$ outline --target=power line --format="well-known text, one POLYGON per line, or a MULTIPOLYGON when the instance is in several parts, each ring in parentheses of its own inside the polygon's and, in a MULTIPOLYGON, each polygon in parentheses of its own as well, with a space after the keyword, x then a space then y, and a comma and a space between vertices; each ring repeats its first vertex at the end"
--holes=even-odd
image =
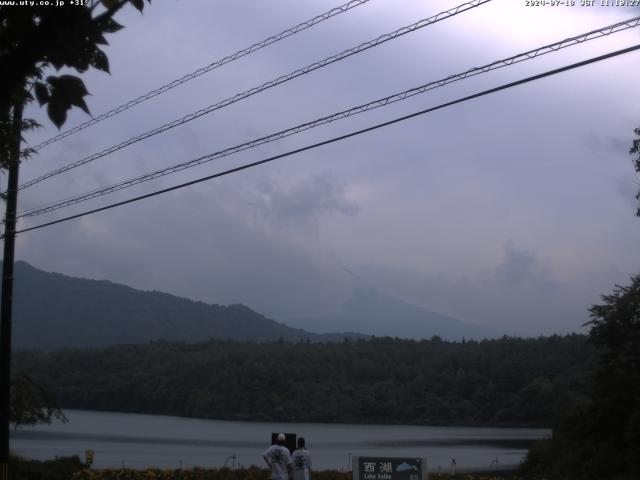
POLYGON ((210 180, 244 170, 302 152, 340 141, 416 117, 438 110, 530 82, 605 60, 640 49, 640 44, 586 60, 509 83, 432 107, 346 134, 270 157, 265 159, 230 169, 167 188, 84 212, 16 231, 16 234, 43 228, 89 215, 139 201, 210 180))
POLYGON ((302 124, 210 154, 203 156, 169 167, 126 180, 112 185, 59 201, 27 210, 19 214, 18 218, 30 217, 43 214, 134 186, 138 184, 158 178, 252 148, 314 128, 318 126, 388 105, 460 80, 525 61, 581 43, 635 27, 640 26, 640 16, 617 23, 522 53, 456 74, 432 82, 327 116, 302 124))
POLYGON ((178 119, 151 130, 94 154, 45 174, 21 185, 19 189, 25 189, 42 181, 103 157, 128 146, 183 124, 261 92, 293 79, 387 42, 427 26, 454 16, 483 4, 490 2, 492 0, 472 0, 463 4, 412 24, 401 28, 393 32, 382 35, 372 40, 361 44, 292 72, 228 98, 178 119))
POLYGON ((217 60, 210 64, 185 75, 162 86, 110 110, 77 126, 48 139, 32 148, 38 150, 120 113, 147 100, 164 93, 178 86, 224 65, 232 62, 309 28, 333 17, 370 1, 371 0, 352 0, 319 15, 241 50, 217 60))

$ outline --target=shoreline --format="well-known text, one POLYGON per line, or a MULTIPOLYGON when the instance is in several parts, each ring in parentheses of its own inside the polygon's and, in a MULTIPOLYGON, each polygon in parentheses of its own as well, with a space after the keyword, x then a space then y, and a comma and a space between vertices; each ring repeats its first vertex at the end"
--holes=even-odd
MULTIPOLYGON (((10 464, 10 470, 15 480, 26 480, 35 477, 45 480, 51 479, 66 478, 73 480, 109 480, 114 478, 130 480, 176 480, 180 479, 199 480, 264 480, 269 478, 269 469, 255 466, 244 468, 217 467, 209 468, 196 467, 163 469, 159 468, 145 468, 141 469, 127 468, 117 468, 95 469, 88 466, 76 456, 68 457, 62 457, 52 460, 41 461, 27 459, 12 454, 10 464)), ((486 469, 456 470, 455 473, 442 471, 436 472, 428 472, 428 478, 436 480, 474 480, 478 479, 513 480, 523 480, 517 469, 509 468, 502 469, 498 468, 492 470, 486 469)), ((312 470, 312 480, 353 480, 351 471, 327 470, 312 470)))

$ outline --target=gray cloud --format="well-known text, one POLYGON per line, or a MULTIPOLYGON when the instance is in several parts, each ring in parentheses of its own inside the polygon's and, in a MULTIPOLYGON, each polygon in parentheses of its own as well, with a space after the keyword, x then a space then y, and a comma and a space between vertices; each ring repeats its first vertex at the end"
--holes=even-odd
MULTIPOLYGON (((79 276, 117 281, 139 288, 161 290, 207 302, 244 303, 273 316, 310 309, 335 308, 346 294, 340 290, 341 270, 331 252, 316 244, 307 242, 298 228, 303 226, 286 218, 281 222, 258 220, 243 206, 262 201, 263 191, 248 184, 222 183, 212 192, 206 188, 183 192, 157 201, 142 214, 134 208, 86 218, 76 223, 53 229, 47 237, 24 235, 19 243, 18 255, 40 267, 79 276), (61 258, 65 258, 63 269, 58 262, 61 258)), ((296 218, 305 217, 304 206, 286 204, 287 194, 278 190, 274 181, 263 179, 258 185, 271 185, 271 195, 282 195, 278 208, 297 208, 296 218)), ((312 202, 306 215, 315 216, 319 207, 312 202)), ((292 186, 292 191, 306 191, 305 185, 292 186)))
POLYGON ((290 222, 296 224, 318 223, 320 215, 333 214, 353 215, 357 213, 357 206, 345 197, 345 187, 334 178, 328 175, 319 175, 287 188, 272 179, 264 178, 258 185, 260 195, 256 207, 258 213, 278 221, 290 222))
MULTIPOLYGON (((18 236, 19 257, 41 268, 85 277, 106 278, 146 289, 158 289, 210 302, 242 302, 273 316, 336 308, 348 295, 350 284, 341 266, 374 265, 368 273, 384 289, 413 302, 471 321, 496 325, 507 331, 536 333, 579 330, 589 303, 640 268, 640 233, 626 203, 632 187, 627 151, 638 119, 633 102, 640 76, 635 54, 469 102, 337 144, 330 145, 222 179, 73 222, 18 236)), ((268 91, 20 193, 20 208, 38 205, 209 153, 367 101, 599 27, 628 16, 625 9, 527 9, 518 2, 494 2, 268 91)), ((92 112, 99 113, 331 7, 335 2, 259 2, 244 0, 225 2, 156 2, 141 15, 127 9, 120 19, 127 28, 108 39, 112 75, 86 74, 92 112)), ((398 0, 394 2, 373 2, 232 64, 45 149, 22 167, 23 180, 33 177, 356 44, 451 7, 451 2, 398 0)), ((362 128, 510 81, 610 51, 638 38, 633 30, 476 77, 400 103, 145 184, 116 195, 58 213, 69 214, 206 175, 362 128)), ((29 138, 33 144, 56 133, 44 128, 29 138)), ((41 109, 33 106, 28 114, 49 125, 41 109)), ((70 114, 69 127, 87 119, 76 110, 70 114)))
POLYGON ((407 301, 437 310, 469 322, 496 326, 507 334, 536 335, 553 332, 562 333, 584 330, 582 326, 588 319, 588 306, 599 301, 599 295, 608 292, 616 282, 626 282, 625 275, 620 272, 607 271, 591 272, 588 279, 563 279, 532 251, 518 246, 511 240, 504 244, 502 257, 496 266, 477 273, 469 272, 461 274, 428 272, 412 269, 404 269, 371 265, 361 266, 357 269, 369 282, 407 301))
POLYGON ((517 248, 512 240, 505 245, 504 258, 500 265, 496 267, 494 275, 498 284, 504 287, 511 288, 526 286, 533 284, 544 284, 548 283, 549 274, 548 270, 540 265, 540 261, 533 252, 526 250, 517 248))

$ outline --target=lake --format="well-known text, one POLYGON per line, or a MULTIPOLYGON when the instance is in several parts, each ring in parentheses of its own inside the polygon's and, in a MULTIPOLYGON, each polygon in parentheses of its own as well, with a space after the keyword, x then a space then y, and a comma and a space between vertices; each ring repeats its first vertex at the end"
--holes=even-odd
POLYGON ((141 468, 146 467, 172 468, 205 467, 237 466, 264 465, 261 455, 269 445, 271 432, 291 432, 305 437, 313 458, 313 467, 319 469, 349 469, 351 456, 402 456, 427 458, 428 471, 449 471, 451 459, 455 458, 458 470, 487 469, 496 464, 500 468, 516 466, 523 458, 531 442, 549 435, 548 429, 441 427, 417 426, 241 422, 197 419, 168 416, 65 410, 69 422, 21 428, 11 433, 11 450, 28 458, 48 459, 58 456, 79 455, 83 460, 85 450, 94 450, 94 468, 121 467, 141 468))

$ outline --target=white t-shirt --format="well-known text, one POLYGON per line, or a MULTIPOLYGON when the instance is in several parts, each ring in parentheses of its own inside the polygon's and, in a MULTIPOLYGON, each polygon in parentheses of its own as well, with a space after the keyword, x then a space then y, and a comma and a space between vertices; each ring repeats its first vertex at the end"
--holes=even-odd
POLYGON ((311 459, 311 455, 309 451, 305 449, 298 449, 294 451, 292 456, 293 472, 293 480, 310 480, 311 459))
POLYGON ((292 462, 290 451, 286 447, 279 445, 272 445, 264 452, 264 456, 266 457, 271 465, 272 480, 288 480, 288 467, 292 462))

